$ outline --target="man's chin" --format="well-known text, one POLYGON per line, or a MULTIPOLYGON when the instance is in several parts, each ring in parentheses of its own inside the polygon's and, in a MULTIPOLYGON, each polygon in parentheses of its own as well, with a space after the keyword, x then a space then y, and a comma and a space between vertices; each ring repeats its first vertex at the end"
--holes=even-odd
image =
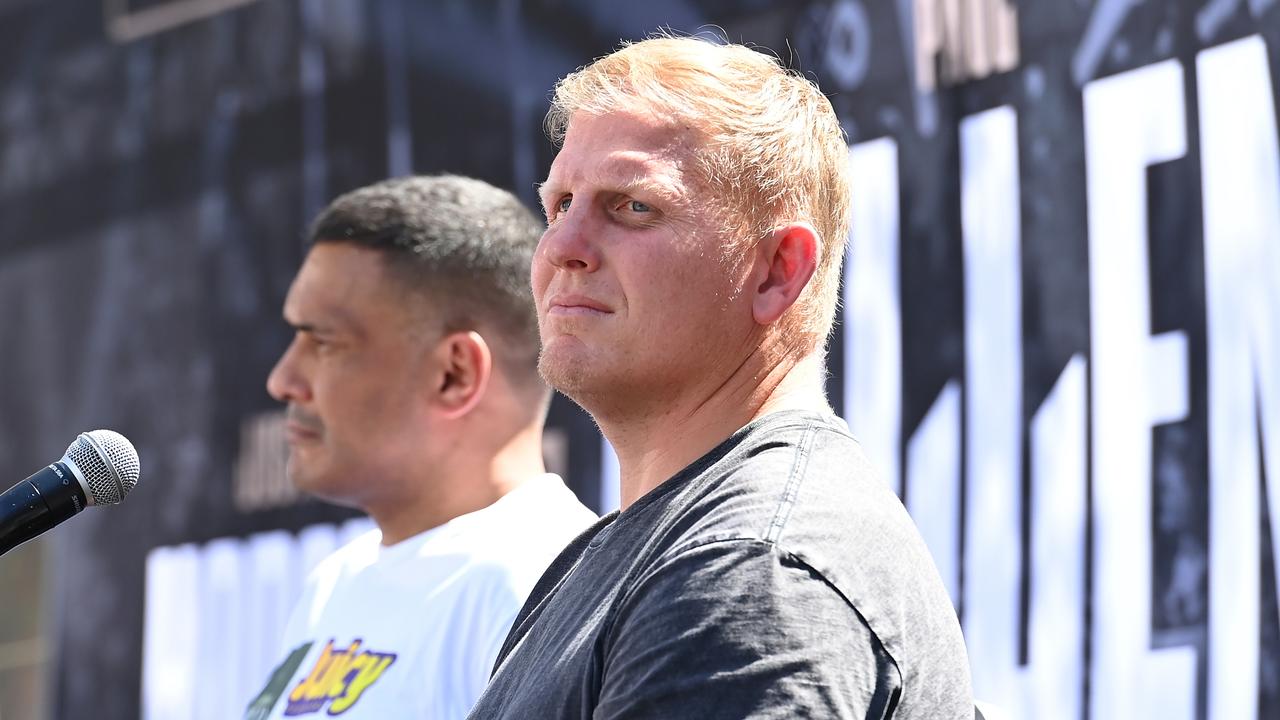
POLYGON ((332 502, 330 489, 333 484, 331 473, 326 472, 321 468, 317 468, 314 463, 308 462, 291 455, 287 465, 287 475, 294 488, 304 494, 332 502))
POLYGON ((636 390, 632 385, 632 378, 625 374, 611 373, 608 366, 599 362, 589 362, 581 357, 569 358, 544 355, 539 360, 539 372, 548 384, 592 415, 598 421, 630 406, 636 390))
POLYGON ((568 353, 554 353, 544 351, 539 358, 538 370, 545 381, 553 388, 578 402, 578 395, 591 392, 596 384, 594 374, 590 363, 580 356, 570 357, 568 353))

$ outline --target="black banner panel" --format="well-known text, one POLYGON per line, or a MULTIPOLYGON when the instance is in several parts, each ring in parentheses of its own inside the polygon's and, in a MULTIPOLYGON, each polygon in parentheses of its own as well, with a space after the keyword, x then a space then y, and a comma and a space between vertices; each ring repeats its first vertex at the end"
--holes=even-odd
MULTIPOLYGON (((1276 104, 1280 59, 1280 4, 1273 0, 833 0, 650 0, 646 2, 401 0, 0 0, 0 460, 15 481, 56 458, 78 432, 105 426, 132 438, 142 458, 142 481, 122 506, 88 511, 47 536, 45 586, 4 591, 42 595, 52 638, 46 703, 53 718, 239 718, 269 672, 281 625, 312 564, 369 521, 298 495, 285 479, 282 416, 263 383, 290 336, 279 309, 303 254, 305 225, 336 194, 392 175, 443 172, 471 175, 511 189, 530 204, 555 152, 540 128, 554 81, 619 44, 663 28, 751 44, 815 80, 830 98, 847 132, 855 196, 839 324, 831 342, 829 396, 920 526, 961 616, 978 696, 1019 719, 1232 720, 1280 717, 1280 624, 1272 517, 1280 517, 1280 166, 1276 104)), ((548 461, 592 507, 616 505, 616 461, 588 416, 557 397, 546 444, 548 461)))

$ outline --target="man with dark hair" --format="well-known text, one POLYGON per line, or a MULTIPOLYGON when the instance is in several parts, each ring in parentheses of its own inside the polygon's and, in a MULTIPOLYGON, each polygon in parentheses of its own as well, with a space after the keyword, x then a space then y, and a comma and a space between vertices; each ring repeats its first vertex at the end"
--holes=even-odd
POLYGON ((573 542, 538 583, 503 648, 494 676, 471 714, 477 719, 788 718, 958 719, 975 717, 966 654, 957 617, 923 541, 897 498, 879 478, 825 398, 825 343, 836 311, 843 246, 850 224, 848 149, 832 105, 812 83, 751 48, 663 36, 629 45, 564 79, 556 87, 547 124, 562 146, 540 191, 549 222, 531 266, 542 340, 540 369, 549 382, 588 410, 618 453, 621 509, 573 542))
POLYGON ((338 197, 313 223, 311 248, 285 300, 284 316, 296 334, 266 382, 269 394, 288 405, 289 477, 302 491, 366 511, 378 528, 340 549, 317 566, 285 631, 280 665, 248 709, 246 718, 341 715, 351 718, 455 718, 464 716, 480 692, 514 615, 544 567, 567 542, 594 519, 557 477, 544 472, 540 440, 550 392, 537 373, 538 336, 527 276, 542 224, 513 196, 477 180, 443 175, 389 180, 338 197))

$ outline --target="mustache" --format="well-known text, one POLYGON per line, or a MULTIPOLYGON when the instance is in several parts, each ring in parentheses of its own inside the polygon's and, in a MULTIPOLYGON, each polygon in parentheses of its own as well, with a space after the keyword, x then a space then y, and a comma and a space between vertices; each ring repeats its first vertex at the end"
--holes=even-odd
POLYGON ((319 432, 323 430, 323 424, 318 416, 303 409, 295 405, 290 405, 287 409, 286 416, 287 422, 301 427, 306 430, 310 431, 319 432))

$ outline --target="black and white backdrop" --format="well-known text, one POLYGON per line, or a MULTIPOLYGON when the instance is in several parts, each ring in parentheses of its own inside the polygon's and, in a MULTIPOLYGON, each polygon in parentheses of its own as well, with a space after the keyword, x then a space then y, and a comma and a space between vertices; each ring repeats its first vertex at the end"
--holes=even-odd
MULTIPOLYGON (((133 439, 143 458, 143 480, 124 506, 84 514, 49 537, 47 602, 55 639, 49 703, 56 718, 235 718, 265 679, 280 621, 307 566, 362 522, 350 513, 299 498, 283 483, 279 414, 262 385, 289 336, 278 309, 302 254, 304 225, 335 194, 390 175, 446 171, 473 175, 514 190, 529 203, 554 151, 539 130, 553 81, 616 45, 663 27, 755 44, 817 80, 847 128, 857 188, 840 323, 832 342, 830 396, 920 524, 951 592, 967 636, 977 693, 1021 718, 1231 720, 1280 716, 1280 620, 1271 518, 1280 514, 1280 167, 1276 115, 1280 12, 1275 0, 652 0, 642 3, 557 0, 0 0, 0 465, 21 469, 48 463, 81 430, 111 426, 133 439)), ((547 456, 589 504, 608 508, 613 461, 588 418, 560 399, 553 408, 547 456)))

